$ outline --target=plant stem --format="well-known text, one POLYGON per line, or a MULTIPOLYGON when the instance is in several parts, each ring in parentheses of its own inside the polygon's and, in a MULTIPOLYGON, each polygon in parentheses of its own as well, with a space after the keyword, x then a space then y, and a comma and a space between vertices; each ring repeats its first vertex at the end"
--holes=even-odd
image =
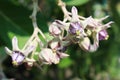
POLYGON ((71 17, 68 15, 71 14, 67 11, 66 6, 66 5, 62 0, 58 0, 58 6, 60 6, 60 9, 61 7, 63 14, 64 12, 64 17, 68 19, 69 20, 71 20, 71 17))
POLYGON ((47 40, 45 36, 41 30, 41 29, 38 28, 36 16, 38 11, 38 0, 33 0, 33 11, 30 17, 32 20, 32 22, 34 30, 32 35, 25 45, 22 50, 25 50, 32 41, 36 38, 37 41, 40 42, 40 43, 42 47, 44 45, 42 44, 41 43, 42 43, 39 37, 38 38, 38 33, 40 33, 44 40, 47 42, 47 40))
MULTIPOLYGON (((62 21, 72 20, 70 19, 72 18, 68 15, 73 15, 71 13, 67 11, 66 6, 66 5, 62 0, 58 0, 58 6, 61 6, 59 7, 63 10, 62 11, 64 14, 65 19, 62 21), (66 20, 66 19, 67 19, 68 20, 66 20)), ((78 15, 79 18, 83 20, 86 19, 85 17, 81 16, 78 15)))
POLYGON ((33 25, 34 29, 37 27, 39 26, 37 26, 36 17, 38 9, 38 0, 33 0, 33 11, 31 16, 30 17, 32 20, 33 25))
POLYGON ((35 31, 36 28, 37 30, 37 34, 39 32, 44 39, 46 40, 46 38, 41 29, 39 28, 38 27, 36 17, 38 10, 38 0, 33 0, 33 11, 31 16, 30 17, 32 20, 33 26, 35 31))

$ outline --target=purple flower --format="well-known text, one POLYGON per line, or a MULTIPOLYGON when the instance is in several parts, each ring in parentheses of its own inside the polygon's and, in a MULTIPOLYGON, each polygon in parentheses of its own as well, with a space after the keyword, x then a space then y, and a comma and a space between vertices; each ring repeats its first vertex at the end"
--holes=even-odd
POLYGON ((12 42, 12 50, 8 49, 10 48, 5 47, 5 49, 6 53, 10 55, 11 56, 13 65, 14 65, 16 66, 21 64, 25 61, 24 60, 29 54, 30 53, 34 50, 34 46, 31 45, 29 46, 24 50, 20 50, 18 46, 18 42, 17 37, 13 37, 12 42))
POLYGON ((89 48, 87 47, 85 48, 85 44, 86 46, 85 41, 85 40, 81 43, 84 44, 84 46, 82 45, 85 49, 89 51, 92 52, 96 51, 99 46, 99 41, 102 40, 106 40, 108 38, 108 34, 106 30, 108 28, 109 28, 111 23, 114 23, 111 21, 106 24, 102 24, 102 21, 107 18, 108 17, 106 17, 99 19, 95 19, 90 16, 91 17, 86 18, 83 22, 84 25, 83 26, 85 29, 90 31, 90 35, 89 36, 93 37, 90 39, 94 42, 93 43, 92 45, 89 41, 90 45, 89 43, 89 48))
POLYGON ((69 33, 73 35, 71 35, 71 40, 75 43, 77 43, 79 39, 81 39, 85 37, 86 35, 85 30, 84 32, 85 27, 84 29, 82 22, 79 18, 77 9, 75 9, 77 8, 73 6, 71 10, 71 14, 72 16, 68 30, 69 33))
POLYGON ((97 31, 98 32, 104 29, 106 29, 110 27, 110 24, 114 23, 112 22, 114 21, 111 21, 106 24, 102 24, 102 21, 107 18, 108 17, 106 17, 99 19, 95 19, 90 16, 91 17, 86 18, 83 23, 84 23, 84 28, 86 28, 97 31))
POLYGON ((78 22, 72 22, 70 25, 69 29, 69 33, 74 34, 74 35, 77 34, 79 35, 82 31, 83 33, 83 29, 80 23, 78 22))
POLYGON ((69 31, 68 29, 69 33, 74 34, 78 34, 78 35, 82 32, 83 32, 82 24, 78 21, 80 21, 78 17, 78 12, 76 8, 76 7, 73 6, 71 10, 72 15, 71 24, 70 22, 69 31))
POLYGON ((43 62, 45 64, 50 64, 55 63, 53 64, 58 64, 61 58, 66 58, 64 57, 70 56, 64 53, 56 52, 55 52, 51 49, 47 48, 43 48, 45 49, 42 49, 39 55, 39 57, 42 63, 43 62))
POLYGON ((109 35, 108 37, 108 34, 106 30, 101 30, 99 33, 99 40, 104 40, 108 39, 109 35))
POLYGON ((11 57, 12 57, 12 61, 14 62, 11 62, 15 65, 17 65, 20 64, 18 65, 22 64, 22 63, 25 58, 25 56, 23 55, 24 54, 18 51, 13 51, 13 53, 11 57))

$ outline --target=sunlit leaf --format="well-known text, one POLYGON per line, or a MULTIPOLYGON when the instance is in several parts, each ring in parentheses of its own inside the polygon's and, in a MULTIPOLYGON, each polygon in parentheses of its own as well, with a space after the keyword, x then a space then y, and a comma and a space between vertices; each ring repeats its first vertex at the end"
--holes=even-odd
POLYGON ((66 4, 71 6, 78 5, 82 5, 90 1, 88 0, 63 0, 66 4))
POLYGON ((58 65, 59 68, 65 68, 71 65, 72 65, 72 60, 69 58, 66 58, 62 59, 60 63, 58 65))

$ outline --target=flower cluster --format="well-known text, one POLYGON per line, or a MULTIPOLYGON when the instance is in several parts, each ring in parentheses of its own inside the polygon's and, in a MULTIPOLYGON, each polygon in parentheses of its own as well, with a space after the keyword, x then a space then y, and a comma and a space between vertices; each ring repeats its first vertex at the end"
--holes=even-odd
POLYGON ((100 19, 95 19, 90 16, 91 17, 80 19, 80 15, 79 17, 78 12, 76 8, 76 7, 73 6, 71 12, 71 14, 69 14, 70 19, 63 21, 57 20, 51 24, 49 28, 49 32, 55 37, 61 38, 62 37, 61 41, 62 40, 70 43, 72 42, 74 45, 74 43, 79 45, 83 50, 87 51, 92 52, 96 51, 99 46, 99 41, 103 40, 107 40, 109 36, 108 37, 107 28, 109 28, 111 23, 114 23, 111 21, 106 24, 103 24, 103 20, 105 20, 108 16, 105 17, 100 19), (67 33, 65 37, 63 32, 66 31, 67 33))
MULTIPOLYGON (((49 30, 50 36, 54 36, 52 37, 54 38, 48 41, 47 40, 45 44, 44 45, 38 35, 39 32, 45 39, 44 34, 43 35, 38 27, 37 27, 34 28, 34 32, 30 39, 28 41, 25 45, 23 49, 19 49, 18 46, 18 41, 16 37, 13 37, 12 42, 12 50, 11 50, 6 47, 5 48, 6 52, 11 56, 13 65, 19 65, 25 62, 26 63, 30 66, 34 65, 33 64, 33 63, 44 64, 58 64, 62 58, 68 57, 69 55, 65 53, 66 50, 69 45, 74 44, 78 44, 82 50, 90 52, 93 52, 97 50, 99 46, 99 41, 103 40, 107 40, 109 36, 108 35, 107 30, 110 26, 110 24, 114 22, 111 21, 105 24, 103 24, 103 20, 105 20, 108 16, 105 17, 100 19, 95 19, 90 16, 91 17, 86 18, 79 16, 76 7, 73 6, 70 13, 69 11, 67 15, 67 17, 65 17, 63 21, 59 20, 55 20, 49 27, 49 30), (37 48, 40 48, 40 51, 37 51, 37 48), (37 54, 38 58, 34 58, 37 54), (40 46, 40 47, 38 46, 39 44, 40 46)), ((34 25, 36 26, 36 24, 34 25)))

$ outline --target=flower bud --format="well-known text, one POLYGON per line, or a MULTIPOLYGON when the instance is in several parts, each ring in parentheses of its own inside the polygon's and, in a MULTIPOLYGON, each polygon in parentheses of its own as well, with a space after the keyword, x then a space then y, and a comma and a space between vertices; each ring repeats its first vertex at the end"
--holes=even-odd
POLYGON ((57 36, 61 34, 61 31, 59 27, 56 26, 58 25, 55 25, 54 23, 50 25, 49 30, 50 34, 54 35, 52 36, 57 36))
POLYGON ((89 51, 90 45, 90 39, 88 37, 84 37, 86 38, 83 38, 83 40, 79 41, 79 45, 83 50, 88 51, 89 51))
POLYGON ((52 50, 48 48, 43 48, 45 49, 42 49, 39 55, 40 60, 44 63, 47 64, 52 64, 54 59, 54 54, 52 50))

